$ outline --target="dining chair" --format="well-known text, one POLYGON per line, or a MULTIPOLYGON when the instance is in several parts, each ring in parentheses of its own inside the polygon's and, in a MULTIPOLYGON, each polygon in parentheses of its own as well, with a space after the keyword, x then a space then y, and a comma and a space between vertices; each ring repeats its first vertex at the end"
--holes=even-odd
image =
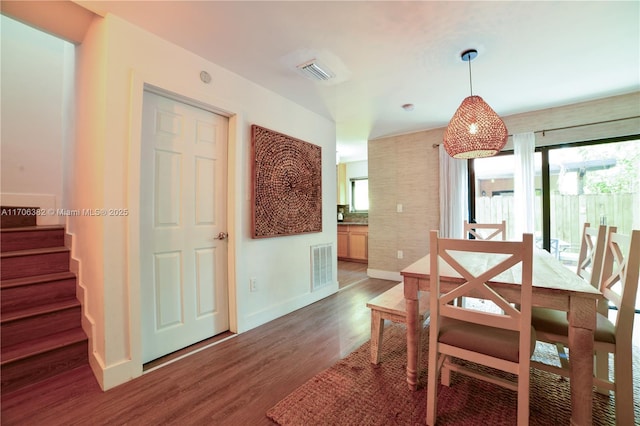
POLYGON ((502 240, 506 240, 506 220, 504 220, 500 223, 469 223, 466 219, 464 222, 464 231, 465 235, 471 234, 475 239, 482 240, 491 240, 496 238, 494 237, 501 237, 502 240), (494 231, 488 234, 479 232, 480 229, 489 231, 493 230, 494 231))
MULTIPOLYGON (((638 424, 634 422, 632 359, 632 339, 638 281, 640 277, 640 230, 633 230, 629 236, 615 232, 614 228, 609 228, 606 239, 602 269, 598 286, 604 297, 598 302, 596 328, 594 332, 594 348, 595 356, 593 382, 597 389, 615 392, 615 405, 617 424, 622 425, 638 424), (613 375, 609 373, 609 354, 613 354, 613 375), (616 312, 613 319, 609 318, 609 306, 613 306, 616 312)), ((548 316, 540 317, 532 317, 532 324, 536 328, 538 340, 554 344, 568 345, 568 321, 565 311, 550 311, 548 316)), ((569 377, 569 369, 564 366, 558 367, 537 361, 532 361, 532 365, 536 368, 569 377)), ((572 363, 568 354, 568 364, 572 363)))
MULTIPOLYGON (((506 241, 506 219, 499 223, 470 223, 465 219, 463 226, 464 228, 465 238, 481 240, 491 240, 499 238, 506 241), (483 230, 494 231, 488 234, 479 231, 483 230)), ((457 299, 454 303, 460 306, 467 302, 462 297, 457 299)))
MULTIPOLYGON (((583 230, 580 249, 578 257, 577 268, 577 274, 593 286, 598 288, 602 268, 607 230, 607 225, 601 225, 598 227, 591 227, 590 223, 586 222, 583 226, 583 230)), ((610 227, 613 233, 617 231, 617 227, 610 227)))
MULTIPOLYGON (((584 222, 576 273, 582 278, 598 289, 601 275, 605 248, 605 241, 607 233, 607 225, 602 225, 592 228, 589 222, 584 222)), ((565 317, 560 322, 566 321, 566 312, 547 308, 534 307, 532 310, 532 324, 552 323, 556 322, 556 317, 565 317)), ((556 341, 555 345, 558 356, 562 368, 569 369, 565 344, 556 341)), ((597 368, 603 369, 602 363, 607 362, 608 355, 604 354, 599 354, 596 359, 596 363, 601 365, 597 368)), ((615 227, 609 227, 614 232, 618 229, 615 227)), ((543 328, 547 329, 551 326, 548 324, 543 328)), ((606 392, 601 389, 601 392, 606 392)))
POLYGON ((486 241, 440 238, 437 230, 430 232, 430 325, 426 423, 433 426, 437 420, 438 378, 445 387, 450 385, 451 371, 460 373, 517 391, 518 395, 517 416, 517 425, 527 425, 529 417, 530 358, 535 347, 535 331, 531 325, 533 242, 533 234, 523 234, 523 241, 486 241), (521 275, 520 300, 507 300, 492 281, 496 276, 511 269, 510 273, 521 275), (480 297, 491 301, 502 309, 502 313, 486 312, 452 304, 454 300, 462 296, 480 297), (457 358, 515 374, 515 380, 506 379, 459 364, 457 358), (441 272, 442 268, 452 268, 464 278, 454 284, 448 282, 445 288, 441 283, 441 272), (480 253, 487 254, 495 261, 484 264, 480 253))

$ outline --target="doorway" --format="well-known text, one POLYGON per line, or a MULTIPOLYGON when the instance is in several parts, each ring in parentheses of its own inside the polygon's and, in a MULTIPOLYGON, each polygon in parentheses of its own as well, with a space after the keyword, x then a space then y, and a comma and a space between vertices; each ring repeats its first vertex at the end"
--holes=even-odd
POLYGON ((145 90, 143 100, 141 161, 140 212, 141 319, 142 361, 145 363, 223 332, 229 330, 229 313, 227 269, 227 149, 228 119, 205 109, 145 90))

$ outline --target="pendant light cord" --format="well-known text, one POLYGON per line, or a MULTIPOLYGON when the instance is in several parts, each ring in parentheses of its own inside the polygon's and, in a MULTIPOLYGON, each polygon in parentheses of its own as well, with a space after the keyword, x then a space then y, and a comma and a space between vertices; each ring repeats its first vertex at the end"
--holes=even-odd
POLYGON ((469 73, 470 89, 471 96, 473 96, 472 78, 471 71, 471 57, 468 58, 469 69, 469 73))

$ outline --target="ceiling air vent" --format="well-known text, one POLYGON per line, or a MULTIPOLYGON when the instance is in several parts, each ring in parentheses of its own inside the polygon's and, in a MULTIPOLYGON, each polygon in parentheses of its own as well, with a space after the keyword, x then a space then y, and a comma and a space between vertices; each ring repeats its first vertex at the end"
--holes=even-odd
POLYGON ((303 63, 297 66, 298 71, 308 78, 318 81, 326 81, 331 79, 335 77, 334 73, 324 66, 320 65, 314 58, 313 60, 303 63))

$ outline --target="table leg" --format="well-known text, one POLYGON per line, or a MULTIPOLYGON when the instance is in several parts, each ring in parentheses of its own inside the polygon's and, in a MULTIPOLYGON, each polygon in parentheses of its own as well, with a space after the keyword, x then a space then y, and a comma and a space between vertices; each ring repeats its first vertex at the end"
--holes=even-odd
POLYGON ((571 425, 592 425, 593 354, 593 333, 596 323, 596 301, 588 298, 571 297, 570 302, 569 325, 570 377, 572 414, 571 425))
POLYGON ((405 277, 404 280, 404 289, 406 310, 407 338, 407 381, 409 389, 413 391, 417 390, 417 376, 419 356, 420 330, 421 325, 418 320, 419 313, 418 290, 418 279, 405 277))

